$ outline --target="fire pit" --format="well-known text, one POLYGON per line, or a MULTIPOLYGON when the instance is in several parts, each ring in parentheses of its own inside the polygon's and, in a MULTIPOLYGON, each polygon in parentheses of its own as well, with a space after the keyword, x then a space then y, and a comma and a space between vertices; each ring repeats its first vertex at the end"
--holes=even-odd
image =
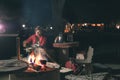
POLYGON ((7 60, 0 60, 0 72, 1 74, 5 73, 6 77, 9 73, 10 77, 9 76, 10 80, 60 80, 59 68, 58 67, 60 66, 56 66, 56 65, 55 63, 47 62, 46 61, 46 65, 45 69, 38 68, 39 70, 34 69, 32 70, 27 68, 31 68, 29 67, 30 63, 29 65, 25 60, 21 59, 21 60, 14 59, 11 59, 7 60))
POLYGON ((26 61, 22 59, 20 60, 15 59, 11 59, 9 60, 0 60, 0 72, 1 74, 5 73, 7 76, 7 74, 11 75, 11 80, 60 80, 60 77, 59 68, 55 66, 55 64, 50 62, 46 62, 46 66, 45 69, 38 68, 38 70, 34 69, 33 70, 29 69, 31 70, 27 69, 31 67, 29 67, 30 64, 26 62, 26 61))
POLYGON ((59 66, 57 64, 49 62, 46 62, 46 65, 44 67, 36 65, 34 66, 33 64, 28 66, 28 68, 24 71, 27 72, 31 73, 36 72, 36 73, 43 72, 52 71, 56 69, 59 69, 59 66))
POLYGON ((16 73, 15 76, 15 80, 60 80, 60 76, 59 67, 56 68, 56 67, 55 63, 53 63, 47 62, 47 60, 45 56, 46 53, 45 53, 44 49, 40 48, 36 48, 34 51, 34 49, 30 52, 28 57, 26 58, 22 58, 20 59, 28 64, 28 65, 27 69, 20 73, 16 73))
POLYGON ((45 71, 41 72, 43 71, 39 72, 24 72, 15 74, 16 80, 60 80, 60 78, 59 69, 52 69, 54 70, 45 71))
POLYGON ((20 73, 15 74, 16 80, 60 80, 60 78, 59 65, 55 64, 57 63, 48 62, 44 56, 42 55, 44 55, 44 51, 43 50, 38 48, 36 52, 37 52, 39 53, 34 53, 34 51, 31 52, 28 57, 24 58, 22 58, 20 59, 28 64, 28 68, 22 72, 20 73))
MULTIPOLYGON (((45 49, 37 48, 35 50, 31 51, 29 55, 28 56, 28 57, 21 59, 24 61, 27 63, 28 63, 28 67, 26 71, 24 72, 45 72, 50 71, 55 69, 55 67, 57 64, 55 66, 55 63, 53 64, 54 63, 50 64, 50 62, 48 62, 46 57, 45 56, 46 54, 44 50, 45 49), (50 65, 53 65, 53 67, 50 67, 50 65)), ((58 66, 58 68, 59 68, 59 67, 58 66)))
MULTIPOLYGON (((29 64, 28 68, 24 71, 20 73, 15 74, 16 80, 60 80, 60 74, 58 66, 59 68, 59 66, 54 63, 48 62, 46 62, 46 67, 43 69, 42 70, 40 66, 34 66, 37 68, 32 68, 34 67, 30 65, 32 64, 29 64)), ((26 61, 25 58, 24 61, 26 61)))

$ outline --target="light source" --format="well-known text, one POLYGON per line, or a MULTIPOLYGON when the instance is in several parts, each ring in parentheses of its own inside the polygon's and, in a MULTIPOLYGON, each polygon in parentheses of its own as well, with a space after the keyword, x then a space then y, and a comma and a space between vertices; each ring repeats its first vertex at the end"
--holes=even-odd
POLYGON ((2 24, 0 24, 0 33, 2 33, 6 32, 5 26, 2 24))

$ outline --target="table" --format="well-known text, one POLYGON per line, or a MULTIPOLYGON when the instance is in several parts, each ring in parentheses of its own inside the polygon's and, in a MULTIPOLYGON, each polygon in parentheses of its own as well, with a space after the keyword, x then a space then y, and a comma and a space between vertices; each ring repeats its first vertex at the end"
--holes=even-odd
POLYGON ((6 73, 14 73, 18 71, 19 71, 19 72, 24 70, 27 69, 28 65, 27 63, 21 60, 13 59, 9 59, 7 60, 0 60, 0 72, 1 74, 6 73))
POLYGON ((69 56, 70 52, 69 54, 69 48, 79 47, 77 46, 79 46, 79 42, 64 42, 62 43, 53 43, 53 47, 60 49, 60 52, 58 57, 59 61, 57 62, 60 62, 63 66, 68 59, 69 61, 69 56))
POLYGON ((28 65, 26 62, 20 60, 14 59, 10 59, 6 60, 0 60, 0 80, 14 80, 12 78, 15 73, 19 73, 27 69, 28 65))

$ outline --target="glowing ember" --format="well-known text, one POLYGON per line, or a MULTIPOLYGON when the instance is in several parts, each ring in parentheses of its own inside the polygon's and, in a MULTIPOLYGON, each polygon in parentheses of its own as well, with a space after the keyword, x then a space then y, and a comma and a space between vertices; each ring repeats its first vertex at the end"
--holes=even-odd
POLYGON ((34 72, 44 70, 46 69, 46 60, 43 56, 42 53, 38 52, 40 53, 35 54, 33 50, 28 57, 28 60, 29 66, 27 70, 30 71, 34 72))
POLYGON ((48 62, 47 59, 47 54, 45 50, 40 48, 36 48, 36 49, 32 51, 29 55, 27 59, 25 58, 23 58, 23 62, 24 61, 28 63, 28 67, 26 71, 25 69, 25 72, 43 72, 55 70, 55 69, 61 67, 55 62, 48 62))
POLYGON ((35 62, 35 56, 33 51, 29 56, 28 59, 28 63, 30 64, 34 64, 35 62))

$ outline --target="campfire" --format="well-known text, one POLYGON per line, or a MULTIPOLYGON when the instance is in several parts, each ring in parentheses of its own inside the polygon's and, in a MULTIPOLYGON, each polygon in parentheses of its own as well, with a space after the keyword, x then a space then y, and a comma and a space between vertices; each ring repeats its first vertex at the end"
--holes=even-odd
POLYGON ((35 53, 33 50, 28 56, 29 57, 25 60, 23 61, 26 61, 28 63, 28 67, 26 71, 25 69, 25 72, 42 72, 46 71, 44 72, 54 70, 55 68, 59 68, 59 65, 55 63, 49 62, 46 60, 44 56, 42 56, 42 54, 40 52, 36 54, 35 53))

